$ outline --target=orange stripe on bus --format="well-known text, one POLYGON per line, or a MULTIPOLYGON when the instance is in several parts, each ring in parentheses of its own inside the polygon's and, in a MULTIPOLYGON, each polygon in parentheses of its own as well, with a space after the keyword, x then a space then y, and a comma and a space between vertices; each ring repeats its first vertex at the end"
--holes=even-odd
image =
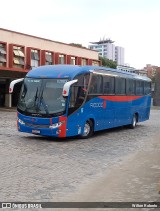
POLYGON ((126 102, 138 99, 142 97, 143 96, 99 96, 99 98, 106 100, 117 102, 126 102))

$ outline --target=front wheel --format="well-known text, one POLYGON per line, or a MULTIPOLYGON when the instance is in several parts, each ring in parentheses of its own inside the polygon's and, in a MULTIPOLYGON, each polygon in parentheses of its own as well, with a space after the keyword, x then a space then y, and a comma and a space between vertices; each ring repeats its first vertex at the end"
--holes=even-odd
POLYGON ((137 123, 137 116, 138 115, 134 114, 132 119, 132 123, 128 126, 132 129, 134 129, 136 127, 137 123))
POLYGON ((91 120, 87 120, 89 121, 86 121, 84 128, 83 134, 79 136, 81 137, 80 138, 86 139, 92 136, 94 131, 93 126, 93 122, 91 120))

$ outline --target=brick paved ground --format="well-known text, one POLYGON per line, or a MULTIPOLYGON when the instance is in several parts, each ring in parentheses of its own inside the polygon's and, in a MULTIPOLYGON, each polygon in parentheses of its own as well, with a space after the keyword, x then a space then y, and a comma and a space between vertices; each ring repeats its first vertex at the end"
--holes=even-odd
MULTIPOLYGON (((87 140, 71 139, 61 141, 57 139, 47 138, 35 136, 28 134, 18 133, 15 128, 16 113, 12 112, 0 111, 1 115, 0 130, 0 195, 1 201, 64 201, 65 199, 74 200, 78 195, 83 200, 83 190, 88 186, 88 196, 86 195, 84 199, 90 199, 90 190, 97 186, 92 186, 96 180, 98 185, 107 177, 118 178, 108 183, 110 187, 115 188, 109 190, 107 198, 102 198, 100 193, 98 200, 111 200, 118 199, 123 200, 126 192, 130 201, 133 196, 128 194, 130 192, 129 187, 133 187, 135 199, 141 199, 148 200, 151 196, 147 193, 152 194, 152 199, 157 199, 157 185, 160 171, 158 163, 159 162, 159 142, 154 139, 160 130, 160 110, 151 110, 151 120, 139 124, 135 130, 131 130, 126 128, 121 128, 103 131, 95 134, 95 136, 87 140), (136 177, 131 177, 132 170, 129 173, 129 166, 134 165, 138 168, 145 167, 145 162, 148 170, 157 174, 153 177, 154 181, 152 184, 152 179, 146 174, 142 175, 133 171, 136 177), (154 163, 151 167, 148 159, 147 161, 147 154, 156 155, 152 158, 154 163), (131 180, 125 180, 122 174, 127 175, 127 171, 131 180), (136 184, 144 188, 140 191, 136 191, 136 184), (144 182, 148 180, 148 186, 143 185, 143 176, 144 182), (137 164, 139 159, 141 159, 142 166, 137 164), (139 157, 144 154, 144 160, 139 157), (118 186, 125 183, 127 186, 118 186), (114 181, 117 186, 114 186, 114 181), (157 151, 158 153, 153 153, 157 151), (112 176, 117 175, 116 177, 112 176)), ((92 194, 95 201, 97 196, 92 194)))

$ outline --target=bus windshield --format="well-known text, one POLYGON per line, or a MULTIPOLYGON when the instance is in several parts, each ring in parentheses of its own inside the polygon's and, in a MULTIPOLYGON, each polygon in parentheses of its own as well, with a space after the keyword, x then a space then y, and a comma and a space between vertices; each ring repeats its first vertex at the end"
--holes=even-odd
POLYGON ((41 79, 29 78, 25 78, 22 87, 19 99, 18 106, 18 110, 22 112, 23 113, 30 115, 45 116, 56 116, 61 115, 65 112, 66 106, 66 100, 62 95, 63 88, 64 84, 69 80, 65 79, 41 79))

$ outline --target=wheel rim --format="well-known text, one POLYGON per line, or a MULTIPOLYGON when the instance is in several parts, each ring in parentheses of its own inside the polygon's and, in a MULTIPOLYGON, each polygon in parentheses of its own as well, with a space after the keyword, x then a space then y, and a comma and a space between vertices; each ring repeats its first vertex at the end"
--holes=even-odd
POLYGON ((134 115, 133 122, 133 127, 137 126, 136 125, 136 117, 134 115))
POLYGON ((88 136, 88 135, 90 132, 90 125, 87 123, 85 123, 83 136, 88 136))

